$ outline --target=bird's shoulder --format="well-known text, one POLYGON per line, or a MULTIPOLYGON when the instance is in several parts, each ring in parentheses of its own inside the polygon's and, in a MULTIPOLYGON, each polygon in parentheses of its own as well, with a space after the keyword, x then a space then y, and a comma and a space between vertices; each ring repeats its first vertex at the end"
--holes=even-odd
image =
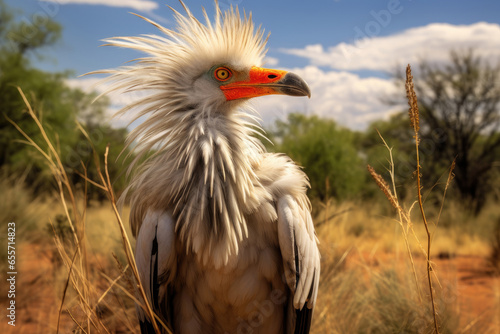
MULTIPOLYGON (((259 224, 268 229, 272 228, 274 233, 278 233, 276 224, 280 224, 279 215, 280 208, 284 208, 289 205, 292 206, 298 217, 310 217, 311 205, 307 195, 307 191, 309 187, 309 182, 307 177, 300 166, 299 166, 290 158, 284 154, 278 153, 264 153, 255 171, 260 186, 254 189, 261 189, 265 195, 260 197, 260 204, 254 212, 252 217, 261 222, 274 222, 274 224, 259 224)), ((314 234, 314 229, 307 223, 309 233, 314 234)))
POLYGON ((289 195, 295 198, 306 196, 306 192, 309 187, 309 182, 307 176, 297 164, 290 158, 284 154, 274 153, 264 153, 256 169, 256 174, 260 183, 271 195, 275 201, 284 196, 289 195))

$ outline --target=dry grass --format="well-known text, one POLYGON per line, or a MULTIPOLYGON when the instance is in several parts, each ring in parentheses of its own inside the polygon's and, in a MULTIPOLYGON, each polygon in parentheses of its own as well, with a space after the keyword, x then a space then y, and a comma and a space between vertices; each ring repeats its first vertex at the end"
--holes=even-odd
MULTIPOLYGON (((401 226, 397 217, 392 217, 387 214, 387 208, 382 205, 372 202, 344 202, 330 204, 329 212, 339 214, 317 228, 318 233, 321 237, 321 245, 344 251, 353 247, 360 252, 399 254, 406 257, 407 252, 406 244, 401 232, 401 226)), ((488 241, 493 232, 493 227, 491 223, 491 217, 500 217, 496 204, 492 203, 485 208, 484 213, 475 218, 473 226, 467 224, 467 212, 460 207, 459 203, 449 202, 441 217, 443 223, 448 217, 452 217, 453 227, 442 224, 434 229, 433 252, 436 256, 440 254, 448 254, 453 257, 470 255, 479 256, 488 256, 490 249, 488 241)), ((416 237, 409 240, 410 251, 417 257, 422 257, 421 247, 415 239, 424 240, 426 236, 425 228, 419 224, 413 227, 416 237)), ((324 214, 320 213, 314 221, 319 221, 324 214)), ((418 213, 412 213, 412 219, 418 219, 418 213)), ((437 217, 429 216, 432 225, 437 217)))
MULTIPOLYGON (((387 216, 387 208, 377 204, 348 202, 340 203, 331 202, 329 206, 330 215, 339 214, 319 226, 317 231, 321 242, 322 270, 320 293, 313 326, 313 333, 397 333, 397 327, 409 333, 426 333, 430 331, 419 331, 423 323, 432 323, 428 307, 420 308, 410 265, 407 260, 406 249, 397 220, 387 216)), ((24 258, 22 264, 25 280, 19 284, 21 294, 17 299, 25 301, 19 313, 26 314, 25 310, 29 308, 33 314, 29 319, 23 317, 18 322, 25 327, 20 332, 33 333, 54 333, 57 325, 57 315, 68 273, 51 239, 52 235, 45 227, 50 217, 62 213, 46 203, 42 211, 47 218, 37 218, 45 224, 38 225, 31 231, 35 235, 43 235, 44 244, 28 242, 18 252, 24 258)), ((88 261, 91 270, 89 284, 102 295, 112 284, 104 277, 109 277, 113 280, 120 277, 121 271, 113 256, 115 253, 122 265, 126 265, 121 239, 121 235, 109 204, 90 203, 86 216, 87 221, 88 261)), ((438 226, 433 244, 433 253, 437 255, 441 252, 449 254, 486 257, 489 251, 487 226, 490 215, 499 210, 492 203, 476 223, 480 230, 484 228, 484 234, 465 233, 469 228, 465 225, 452 227, 438 226)), ((110 333, 139 333, 132 300, 118 288, 114 286, 97 308, 103 324, 110 333)), ((457 333, 461 332, 452 324, 467 316, 454 306, 458 303, 448 304, 439 297, 438 309, 443 320, 450 319, 442 333, 457 333)), ((470 317, 465 323, 475 323, 472 327, 463 333, 494 332, 490 328, 497 328, 492 317, 470 317)), ((414 253, 418 276, 421 284, 425 284, 425 261, 416 242, 410 242, 411 249, 414 253)), ((67 293, 65 306, 69 311, 79 309, 78 295, 70 287, 67 293)), ((70 332, 77 327, 66 311, 62 313, 60 333, 70 332)), ((464 217, 463 213, 451 203, 443 211, 441 219, 448 217, 464 217)), ((448 282, 444 278, 442 284, 454 291, 459 291, 453 275, 448 282)), ((6 323, 0 323, 0 331, 4 333, 19 333, 19 328, 2 327, 6 323)), ((425 235, 424 227, 415 225, 415 233, 422 239, 425 235)), ((39 203, 25 204, 28 210, 40 209, 39 203)), ((128 287, 127 280, 122 276, 117 283, 128 287)), ((445 269, 437 265, 439 277, 446 274, 445 269)), ((76 319, 84 319, 85 315, 72 311, 76 319)), ((129 209, 125 208, 122 216, 125 221, 129 209)), ((93 333, 107 333, 93 329, 93 333)), ((321 212, 316 220, 325 216, 321 212)))
MULTIPOLYGON (((313 326, 315 333, 430 333, 435 332, 432 308, 424 289, 427 283, 427 259, 418 240, 425 240, 427 234, 422 224, 414 225, 413 229, 417 238, 411 236, 408 241, 414 262, 414 268, 408 257, 407 245, 402 235, 400 222, 386 215, 387 208, 373 203, 344 203, 330 203, 329 208, 331 216, 340 213, 318 227, 317 232, 321 242, 322 272, 318 305, 313 326), (415 275, 421 288, 420 293, 415 283, 415 275)), ((500 301, 497 297, 500 286, 500 279, 489 276, 484 277, 478 272, 484 268, 489 249, 487 228, 491 232, 490 218, 493 213, 500 216, 495 203, 490 204, 475 222, 478 231, 470 233, 465 210, 450 202, 450 206, 443 209, 441 219, 448 217, 462 217, 456 221, 459 225, 450 227, 443 224, 433 230, 433 255, 431 262, 440 284, 434 287, 440 333, 496 333, 500 328, 495 320, 500 308, 500 301), (467 294, 466 290, 476 288, 468 279, 477 274, 478 283, 489 288, 487 293, 489 304, 482 310, 474 304, 477 313, 470 312, 470 303, 487 304, 482 300, 474 301, 475 293, 467 294), (480 267, 469 272, 463 261, 470 259, 480 267)), ((437 218, 437 213, 428 217, 432 227, 437 218)), ((420 213, 414 212, 410 218, 416 222, 420 213)), ((324 213, 319 213, 316 221, 322 217, 324 213)))
MULTIPOLYGON (((96 155, 94 160, 100 180, 91 180, 86 177, 86 170, 82 162, 84 172, 82 176, 86 181, 83 193, 79 197, 67 175, 58 150, 59 144, 51 141, 48 136, 43 125, 35 113, 23 92, 18 89, 26 105, 27 111, 37 126, 43 139, 40 143, 36 142, 29 136, 16 124, 7 118, 26 139, 26 143, 34 148, 45 158, 45 162, 51 171, 57 184, 58 195, 64 214, 56 223, 51 222, 54 233, 54 241, 61 260, 67 272, 66 280, 63 287, 55 330, 59 334, 62 324, 63 313, 68 316, 74 323, 76 330, 83 333, 95 332, 102 333, 110 333, 107 322, 119 312, 127 318, 121 323, 126 326, 129 333, 135 331, 135 321, 130 319, 130 300, 141 306, 146 314, 151 320, 156 332, 160 334, 160 325, 169 333, 169 330, 154 313, 146 297, 145 291, 140 282, 137 268, 133 254, 131 242, 116 205, 116 201, 107 169, 107 149, 105 155, 105 165, 103 170, 99 164, 99 159, 96 155), (119 228, 122 246, 121 250, 126 260, 125 264, 120 263, 119 259, 115 256, 119 273, 113 277, 107 276, 105 272, 100 272, 91 265, 91 257, 93 253, 88 249, 88 241, 90 236, 87 232, 87 192, 90 185, 94 186, 105 192, 109 199, 114 217, 115 226, 119 228), (121 295, 116 294, 120 306, 124 306, 124 309, 113 312, 111 317, 102 317, 110 308, 105 301, 108 293, 116 288, 121 295), (95 283, 101 282, 101 275, 109 282, 104 286, 95 283)), ((81 132, 90 140, 85 130, 77 124, 81 132)))

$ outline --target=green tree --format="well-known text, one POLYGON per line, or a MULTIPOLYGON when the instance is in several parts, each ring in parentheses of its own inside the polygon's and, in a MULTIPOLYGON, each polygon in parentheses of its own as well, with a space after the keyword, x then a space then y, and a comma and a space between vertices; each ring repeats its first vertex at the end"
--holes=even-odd
MULTIPOLYGON (((67 109, 61 97, 67 89, 64 85, 65 74, 50 74, 31 68, 29 55, 39 48, 51 45, 59 38, 61 29, 59 25, 51 21, 44 22, 38 27, 33 26, 28 29, 28 23, 15 22, 13 14, 2 1, 0 5, 0 97, 0 112, 21 126, 31 135, 35 135, 35 128, 28 115, 23 112, 25 106, 16 87, 21 87, 31 99, 35 107, 41 114, 41 120, 59 129, 62 137, 68 132, 67 125, 73 123, 75 112, 69 113, 62 111, 67 109)), ((9 165, 15 168, 21 168, 27 161, 27 147, 12 140, 20 138, 16 131, 5 117, 0 117, 0 165, 9 165)))
POLYGON ((301 114, 289 114, 287 121, 277 121, 273 130, 268 131, 276 146, 269 149, 286 154, 303 167, 310 180, 311 188, 309 194, 311 198, 316 198, 323 201, 328 197, 333 197, 340 200, 357 197, 362 193, 363 184, 366 184, 367 176, 363 161, 356 148, 356 132, 338 126, 333 120, 321 119, 316 116, 309 117, 301 114))
MULTIPOLYGON (((495 165, 500 157, 500 80, 500 66, 491 64, 477 56, 472 50, 464 53, 450 52, 450 63, 443 65, 433 64, 424 61, 418 65, 414 73, 417 73, 414 81, 419 104, 422 142, 421 146, 422 156, 432 163, 426 164, 423 171, 426 175, 425 179, 435 182, 456 157, 455 184, 461 199, 473 212, 478 213, 485 203, 487 196, 495 186, 491 183, 495 165)), ((404 85, 400 79, 398 85, 404 85)))
POLYGON ((76 171, 82 168, 80 160, 89 168, 88 172, 95 176, 95 171, 91 146, 79 131, 76 124, 77 120, 84 125, 94 141, 94 145, 101 159, 107 144, 112 143, 109 159, 110 163, 110 174, 113 179, 119 175, 121 168, 114 163, 123 146, 126 130, 122 129, 114 129, 105 123, 103 116, 109 102, 104 98, 92 104, 95 94, 87 94, 77 89, 71 88, 65 83, 71 72, 55 73, 46 72, 33 67, 32 62, 33 57, 40 57, 43 49, 53 46, 61 37, 61 26, 49 18, 34 22, 16 20, 14 12, 0 0, 0 97, 0 167, 10 173, 21 172, 27 175, 26 180, 35 191, 45 191, 53 180, 44 162, 33 148, 19 141, 23 138, 7 119, 12 120, 37 142, 41 142, 39 131, 32 119, 26 112, 26 106, 17 88, 22 89, 47 131, 52 141, 59 147, 62 160, 74 178, 76 184, 81 183, 82 179, 76 171))

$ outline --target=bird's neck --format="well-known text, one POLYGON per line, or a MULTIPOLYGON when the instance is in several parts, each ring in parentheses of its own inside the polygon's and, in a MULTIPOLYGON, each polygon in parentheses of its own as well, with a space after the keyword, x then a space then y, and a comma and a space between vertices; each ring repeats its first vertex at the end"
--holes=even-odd
POLYGON ((245 214, 254 210, 260 204, 254 188, 260 186, 254 171, 262 152, 261 143, 251 135, 249 127, 233 114, 217 114, 207 117, 202 117, 194 113, 190 116, 185 115, 183 119, 172 132, 176 136, 163 148, 161 153, 146 166, 135 186, 143 188, 148 187, 136 193, 148 194, 137 200, 142 208, 170 210, 176 222, 176 231, 178 238, 184 245, 187 251, 196 253, 201 261, 219 266, 227 262, 230 257, 238 253, 238 245, 248 235, 245 214))

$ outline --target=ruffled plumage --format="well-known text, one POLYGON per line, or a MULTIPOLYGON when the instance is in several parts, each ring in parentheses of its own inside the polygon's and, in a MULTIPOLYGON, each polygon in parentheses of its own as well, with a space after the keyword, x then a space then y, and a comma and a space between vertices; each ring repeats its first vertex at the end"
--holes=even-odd
MULTIPOLYGON (((193 79, 204 75, 208 69, 217 64, 230 64, 232 68, 244 70, 261 64, 266 51, 264 33, 260 28, 255 28, 250 15, 241 17, 238 9, 231 9, 223 14, 217 4, 215 21, 211 22, 204 10, 205 24, 198 21, 184 5, 186 16, 174 10, 177 27, 175 31, 166 28, 146 18, 142 18, 157 27, 163 36, 145 35, 137 37, 118 37, 105 40, 111 46, 133 49, 148 54, 130 64, 116 69, 93 72, 110 75, 102 81, 110 86, 103 94, 114 92, 148 92, 148 94, 117 112, 122 114, 132 109, 137 110, 134 121, 142 117, 148 117, 131 132, 127 140, 127 147, 134 143, 136 156, 130 165, 129 171, 138 168, 120 201, 129 200, 132 208, 131 225, 135 236, 148 210, 172 208, 176 219, 176 230, 186 243, 186 248, 203 255, 205 262, 212 258, 220 265, 227 262, 229 255, 237 253, 238 242, 246 235, 247 231, 244 213, 254 210, 259 200, 255 197, 261 194, 253 188, 257 182, 253 170, 255 160, 262 151, 262 144, 250 134, 258 127, 253 118, 245 113, 227 111, 228 106, 219 98, 212 98, 213 92, 193 88, 193 79), (153 156, 142 162, 153 151, 153 156), (207 233, 214 236, 207 239, 207 233)), ((243 100, 230 103, 231 109, 250 109, 243 100)))
MULTIPOLYGON (((95 72, 109 75, 104 81, 110 86, 106 92, 148 92, 145 96, 121 110, 119 115, 133 109, 137 111, 135 118, 147 118, 128 136, 127 143, 137 153, 128 170, 134 170, 132 180, 119 201, 130 201, 132 233, 137 237, 136 261, 142 284, 155 311, 176 333, 216 333, 240 331, 260 305, 273 303, 270 314, 259 326, 253 329, 255 333, 308 333, 319 284, 319 254, 306 191, 309 185, 307 178, 300 168, 284 155, 267 153, 255 134, 260 128, 245 98, 227 101, 219 86, 215 86, 207 74, 215 66, 226 66, 246 74, 252 67, 261 65, 266 51, 263 30, 254 27, 250 16, 241 16, 237 8, 222 13, 216 1, 215 19, 212 23, 204 11, 205 23, 199 22, 184 5, 185 16, 175 11, 176 30, 167 29, 145 18, 159 29, 163 36, 118 37, 106 40, 109 45, 137 50, 148 55, 120 68, 95 72), (273 299, 276 294, 285 298, 273 299)), ((138 308, 142 333, 151 333, 151 320, 138 308)))

